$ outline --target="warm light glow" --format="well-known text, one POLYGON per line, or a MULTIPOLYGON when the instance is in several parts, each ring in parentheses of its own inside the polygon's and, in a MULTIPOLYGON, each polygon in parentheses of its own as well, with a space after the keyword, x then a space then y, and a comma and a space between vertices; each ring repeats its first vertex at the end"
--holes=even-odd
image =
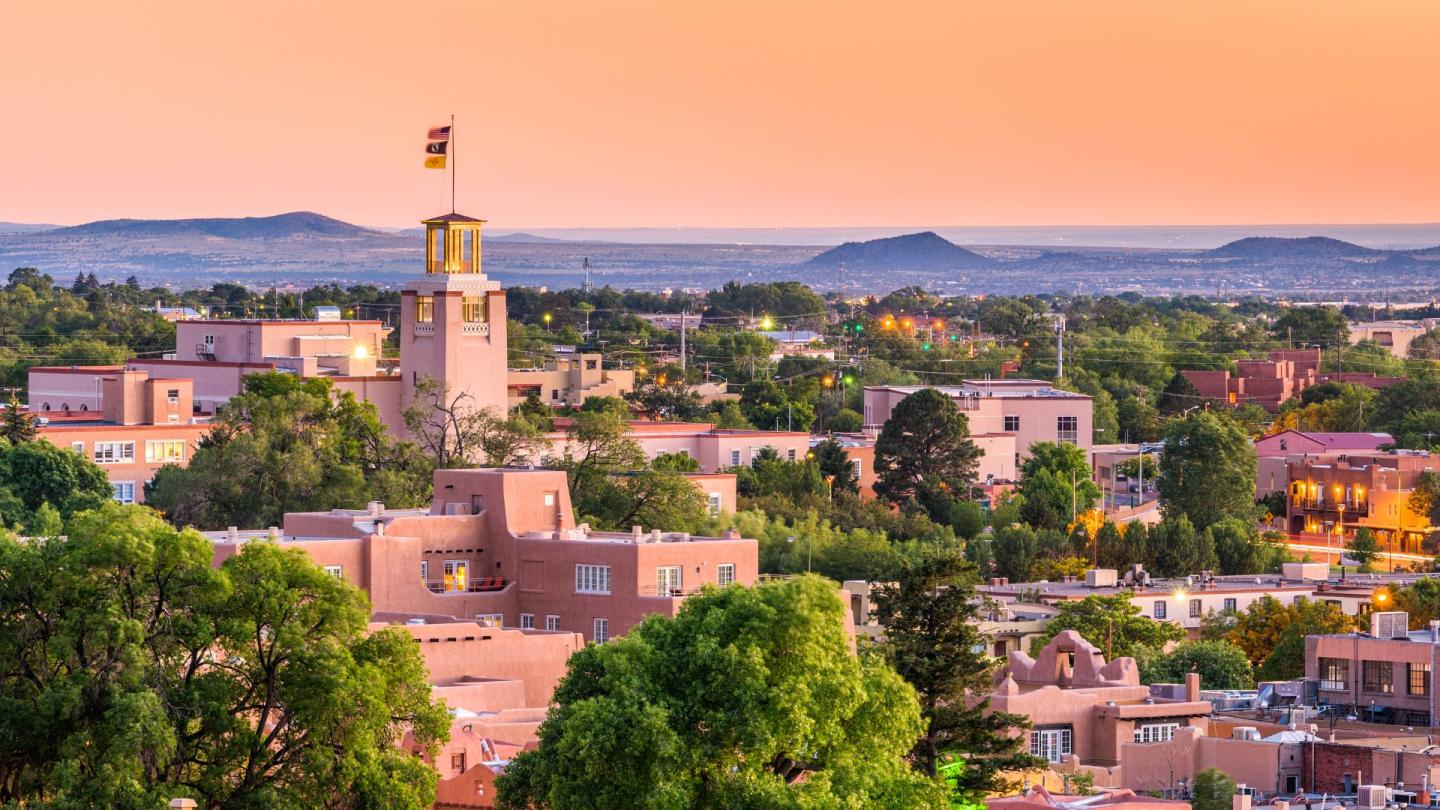
POLYGON ((366 359, 369 355, 368 349, 362 344, 360 345, 356 345, 352 353, 352 357, 356 359, 366 359))
POLYGON ((1183 589, 1179 589, 1174 592, 1174 597, 1176 601, 1182 601, 1186 598, 1187 594, 1183 589))
POLYGON ((1382 590, 1377 592, 1375 597, 1377 602, 1384 604, 1389 599, 1388 593, 1382 590))
POLYGON ((761 325, 762 329, 767 330, 772 330, 774 327, 774 322, 772 318, 766 315, 761 321, 761 325))
POLYGON ((547 324, 551 323, 553 317, 551 313, 547 312, 543 314, 543 321, 547 324))
POLYGON ((822 380, 822 385, 826 388, 833 387, 834 383, 834 378, 830 375, 826 375, 822 380))

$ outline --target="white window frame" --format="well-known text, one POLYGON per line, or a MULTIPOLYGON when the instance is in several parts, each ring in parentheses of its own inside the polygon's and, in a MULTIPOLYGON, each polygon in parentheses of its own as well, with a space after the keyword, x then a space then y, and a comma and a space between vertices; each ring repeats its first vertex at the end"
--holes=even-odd
POLYGON ((553 614, 548 614, 545 618, 545 629, 548 631, 560 631, 560 616, 553 614))
POLYGON ((475 621, 479 624, 486 626, 503 627, 504 617, 504 613, 481 613, 475 615, 475 621))
POLYGON ((717 584, 722 587, 732 584, 736 578, 736 563, 722 563, 717 565, 717 584))
POLYGON ((1002 418, 1002 432, 1018 432, 1020 429, 1020 416, 1017 414, 1004 414, 1002 418))
POLYGON ((720 516, 723 506, 723 497, 721 492, 710 492, 708 495, 708 511, 711 516, 720 516))
POLYGON ((850 460, 857 482, 863 475, 863 459, 858 458, 850 460))
POLYGON ((1056 416, 1057 436, 1057 441, 1074 444, 1078 444, 1079 434, 1079 423, 1078 416, 1068 415, 1056 416), (1067 423, 1067 421, 1073 423, 1073 429, 1067 430, 1061 426, 1067 423))
POLYGON ((1172 740, 1179 728, 1179 723, 1148 723, 1134 727, 1133 741, 1137 743, 1143 743, 1164 742, 1172 740))
POLYGON ((468 569, 469 561, 464 559, 444 560, 442 571, 442 586, 446 592, 466 592, 468 588, 468 569))
POLYGON ((787 460, 794 463, 797 459, 797 452, 795 448, 791 448, 787 450, 787 460))
POLYGON ((737 449, 732 449, 730 455, 731 462, 730 467, 739 467, 741 463, 741 450, 737 449))
POLYGON ((136 482, 132 481, 112 481, 113 500, 118 503, 125 504, 135 504, 136 482), (128 496, 124 495, 128 490, 128 496))
POLYGON ((598 644, 604 644, 610 639, 608 618, 596 617, 592 623, 592 641, 598 644))
POLYGON ((83 441, 71 441, 71 450, 85 456, 86 450, 86 443, 83 441))
POLYGON ((656 593, 660 596, 676 596, 683 593, 683 567, 676 565, 671 566, 657 566, 656 571, 656 593))
POLYGON ((535 625, 534 623, 535 615, 532 613, 520 613, 520 629, 534 629, 535 625))
POLYGON ((109 441, 107 442, 95 442, 93 446, 93 460, 98 464, 112 464, 133 462, 135 458, 135 441, 109 441))
POLYGON ((184 463, 186 459, 186 441, 182 439, 161 439, 159 440, 146 440, 145 445, 145 457, 146 463, 154 464, 163 463, 184 463))
POLYGON ((421 560, 420 565, 422 584, 428 587, 429 582, 428 578, 429 570, 429 560, 421 560))
POLYGON ((322 567, 326 573, 338 579, 343 579, 343 566, 339 565, 326 565, 322 567))
POLYGON ((586 564, 576 564, 575 571, 575 593, 580 594, 610 595, 612 583, 612 570, 610 565, 586 564))
POLYGON ((1059 763, 1073 753, 1073 730, 1067 726, 1063 728, 1041 728, 1032 730, 1030 745, 1031 754, 1052 763, 1059 763))

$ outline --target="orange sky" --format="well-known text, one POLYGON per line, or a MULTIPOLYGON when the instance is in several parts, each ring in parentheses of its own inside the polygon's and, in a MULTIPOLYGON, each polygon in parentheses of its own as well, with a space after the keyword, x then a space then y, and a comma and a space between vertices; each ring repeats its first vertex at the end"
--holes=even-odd
POLYGON ((708 0, 445 2, 45 2, 16 0, 0 16, 0 220, 74 223, 98 218, 251 215, 308 208, 367 225, 408 225, 448 204, 442 173, 421 169, 424 130, 457 114, 461 210, 487 217, 494 226, 789 226, 1415 222, 1440 220, 1440 8, 1435 0, 1097 0, 964 2, 712 2, 708 0))

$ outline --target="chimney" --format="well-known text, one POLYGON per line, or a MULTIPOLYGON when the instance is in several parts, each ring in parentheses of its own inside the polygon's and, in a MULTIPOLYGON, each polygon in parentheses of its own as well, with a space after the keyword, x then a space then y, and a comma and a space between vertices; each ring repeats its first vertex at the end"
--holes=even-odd
POLYGON ((281 531, 278 527, 272 526, 267 529, 268 538, 273 541, 277 541, 281 539, 281 531))
POLYGON ((1430 620, 1429 625, 1432 638, 1432 643, 1440 643, 1440 620, 1430 620))
POLYGON ((227 540, 231 543, 238 543, 239 537, 238 527, 234 526, 228 526, 226 532, 227 540))
POLYGON ((367 505, 368 514, 373 517, 377 517, 383 515, 385 511, 385 505, 379 501, 370 501, 367 505))
MULTIPOLYGON (((1200 700, 1200 676, 1198 672, 1190 672, 1185 674, 1185 693, 1187 702, 1195 702, 1200 700)), ((1248 801, 1247 806, 1246 810, 1248 810, 1248 801)))
POLYGON ((1251 810, 1252 802, 1252 797, 1247 793, 1238 793, 1232 796, 1232 810, 1251 810))

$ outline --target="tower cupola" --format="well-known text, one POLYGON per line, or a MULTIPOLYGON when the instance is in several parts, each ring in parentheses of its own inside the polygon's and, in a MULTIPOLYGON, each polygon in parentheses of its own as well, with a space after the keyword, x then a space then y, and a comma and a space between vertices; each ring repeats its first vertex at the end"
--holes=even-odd
POLYGON ((485 221, 456 213, 449 213, 422 221, 426 229, 426 275, 482 274, 482 245, 481 232, 485 221))

